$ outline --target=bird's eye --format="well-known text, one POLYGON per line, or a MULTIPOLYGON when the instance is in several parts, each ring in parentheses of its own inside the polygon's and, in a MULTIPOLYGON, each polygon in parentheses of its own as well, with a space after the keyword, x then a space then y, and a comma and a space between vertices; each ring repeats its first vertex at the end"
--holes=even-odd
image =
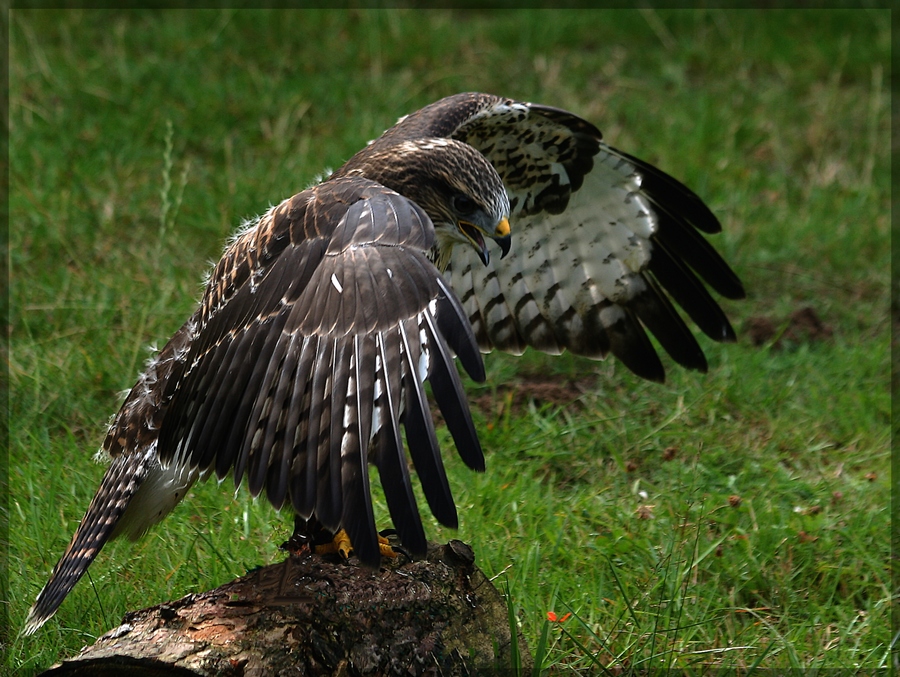
POLYGON ((474 213, 478 207, 474 200, 465 194, 458 194, 453 196, 452 203, 454 210, 463 215, 468 215, 474 213))

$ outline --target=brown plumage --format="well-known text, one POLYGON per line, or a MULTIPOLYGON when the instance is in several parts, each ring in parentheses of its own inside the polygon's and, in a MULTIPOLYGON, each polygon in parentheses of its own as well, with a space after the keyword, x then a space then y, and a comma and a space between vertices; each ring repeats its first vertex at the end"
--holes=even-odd
POLYGON ((643 328, 648 328, 678 363, 705 371, 703 352, 672 303, 673 299, 712 339, 733 340, 733 330, 701 280, 728 298, 744 294, 737 277, 698 232, 717 233, 719 222, 696 195, 666 174, 603 143, 596 127, 568 112, 483 94, 463 94, 443 99, 405 118, 353 157, 329 179, 278 204, 236 236, 213 271, 199 307, 142 374, 111 425, 103 447, 113 460, 71 543, 29 613, 24 632, 33 633, 58 607, 107 540, 123 533, 136 539, 173 509, 197 478, 231 475, 255 496, 264 492, 274 507, 290 506, 300 523, 314 523, 329 532, 347 529, 359 559, 374 566, 379 559, 367 464, 378 467, 392 520, 407 550, 424 553, 425 535, 412 489, 401 430, 431 511, 441 523, 455 528, 457 515, 443 466, 423 385, 426 379, 463 460, 478 471, 485 465, 454 359, 477 381, 485 378, 479 349, 571 351, 599 358, 611 351, 640 376, 662 381, 663 367, 643 328), (491 256, 492 238, 506 257, 491 256))

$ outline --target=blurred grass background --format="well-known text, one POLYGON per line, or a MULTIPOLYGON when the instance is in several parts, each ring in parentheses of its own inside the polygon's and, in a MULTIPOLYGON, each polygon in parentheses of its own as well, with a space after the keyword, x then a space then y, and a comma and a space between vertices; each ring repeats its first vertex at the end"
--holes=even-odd
POLYGON ((661 167, 694 188, 721 218, 725 231, 713 241, 746 283, 748 300, 725 305, 741 338, 736 346, 701 341, 712 363, 707 376, 670 369, 665 386, 640 382, 615 363, 570 358, 487 356, 488 383, 469 387, 489 467, 483 476, 465 470, 444 434, 445 457, 462 523, 458 533, 429 527, 433 539, 460 538, 472 544, 484 572, 508 584, 521 628, 533 647, 550 611, 574 616, 551 625, 545 665, 555 671, 672 669, 677 675, 750 668, 867 670, 888 665, 890 640, 889 473, 890 15, 888 11, 657 11, 340 10, 267 11, 17 10, 11 11, 10 124, 10 542, 4 665, 11 674, 34 674, 118 624, 124 612, 210 588, 282 556, 276 547, 290 533, 291 519, 213 482, 197 487, 171 517, 139 543, 108 546, 54 618, 35 638, 15 639, 25 614, 81 518, 104 470, 91 461, 124 389, 130 388, 152 344, 160 346, 192 310, 205 272, 240 222, 305 187, 326 167, 335 168, 402 115, 451 92, 481 90, 567 108, 598 124, 610 143, 661 167))

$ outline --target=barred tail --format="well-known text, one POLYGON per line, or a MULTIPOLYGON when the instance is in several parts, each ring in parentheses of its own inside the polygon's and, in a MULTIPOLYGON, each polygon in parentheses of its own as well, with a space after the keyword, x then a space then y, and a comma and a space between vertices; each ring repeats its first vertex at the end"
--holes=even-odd
POLYGON ((126 508, 148 473, 148 463, 151 453, 147 452, 141 456, 123 454, 114 458, 104 477, 100 486, 67 549, 53 570, 50 579, 38 596, 28 615, 22 634, 27 635, 33 634, 54 614, 105 544, 115 533, 116 527, 126 508))

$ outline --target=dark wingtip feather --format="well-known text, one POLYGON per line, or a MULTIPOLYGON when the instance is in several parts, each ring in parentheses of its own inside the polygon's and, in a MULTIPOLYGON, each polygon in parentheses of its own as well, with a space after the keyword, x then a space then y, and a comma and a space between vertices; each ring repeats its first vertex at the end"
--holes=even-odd
POLYGON ((432 393, 445 420, 459 454, 468 467, 479 472, 485 469, 483 452, 473 423, 465 394, 455 364, 447 351, 440 334, 432 324, 432 319, 426 311, 426 325, 429 335, 429 343, 432 347, 433 365, 428 379, 432 386, 432 393))
POLYGON ((659 214, 659 228, 654 238, 657 242, 664 244, 671 252, 679 257, 687 264, 708 284, 717 292, 726 298, 739 299, 744 297, 745 291, 739 278, 716 250, 682 215, 672 211, 669 206, 654 203, 659 214))
POLYGON ((720 222, 712 211, 696 193, 675 178, 651 164, 616 148, 609 147, 610 151, 627 160, 642 172, 641 190, 659 204, 668 205, 674 213, 684 214, 697 229, 709 234, 719 233, 722 229, 720 222))
POLYGON ((650 331, 670 356, 679 364, 689 369, 706 372, 709 366, 702 349, 693 334, 676 311, 665 294, 651 277, 645 275, 644 279, 649 288, 630 301, 629 305, 635 312, 638 318, 650 331))
POLYGON ((696 277, 692 271, 684 266, 661 244, 655 248, 648 268, 662 286, 708 337, 720 342, 734 341, 735 337, 734 331, 724 312, 710 295, 706 288, 696 277))
POLYGON ((376 463, 391 517, 404 546, 414 554, 420 556, 425 554, 427 546, 424 530, 411 486, 408 472, 403 455, 403 448, 396 422, 386 422, 376 439, 376 463))
POLYGON ((452 528, 458 528, 458 516, 442 462, 439 447, 422 385, 416 374, 419 349, 418 345, 410 345, 408 336, 401 324, 401 334, 404 341, 404 351, 408 364, 404 380, 404 390, 406 394, 406 409, 404 423, 407 436, 407 444, 427 501, 434 516, 443 525, 452 528))
POLYGON ((381 333, 379 351, 382 363, 382 373, 384 380, 384 399, 383 422, 375 436, 373 459, 378 470, 391 518, 405 547, 416 555, 424 555, 427 547, 424 530, 411 484, 404 449, 399 430, 401 379, 399 335, 392 332, 381 333))
POLYGON ((706 203, 689 188, 673 177, 653 165, 620 150, 610 147, 610 151, 633 164, 642 174, 641 189, 657 210, 660 220, 657 238, 665 242, 666 246, 683 258, 713 289, 726 298, 735 300, 745 298, 745 290, 739 278, 716 250, 696 230, 711 234, 721 233, 722 229, 721 223, 706 203))
POLYGON ((361 464, 365 451, 359 450, 352 466, 345 464, 342 474, 344 490, 344 500, 342 525, 350 538, 354 553, 363 564, 374 568, 380 565, 380 553, 370 496, 367 469, 361 464))
POLYGON ((665 378, 665 370, 653 345, 630 308, 619 305, 613 306, 607 302, 606 306, 595 306, 591 313, 584 317, 585 330, 588 335, 598 337, 614 356, 636 375, 648 380, 663 383, 665 378), (608 313, 615 310, 614 316, 608 313))
POLYGON ((437 309, 436 318, 438 329, 458 358, 466 371, 473 380, 480 383, 485 381, 486 377, 483 360, 478 344, 470 323, 456 296, 447 286, 443 278, 439 276, 435 279, 444 293, 437 298, 437 309))
POLYGON ((365 337, 354 341, 354 357, 356 390, 355 399, 348 400, 355 419, 350 421, 350 450, 342 456, 343 463, 342 472, 344 503, 342 523, 350 538, 356 555, 362 563, 373 568, 380 565, 380 557, 370 491, 368 467, 369 440, 371 435, 374 404, 375 359, 375 341, 365 337))

